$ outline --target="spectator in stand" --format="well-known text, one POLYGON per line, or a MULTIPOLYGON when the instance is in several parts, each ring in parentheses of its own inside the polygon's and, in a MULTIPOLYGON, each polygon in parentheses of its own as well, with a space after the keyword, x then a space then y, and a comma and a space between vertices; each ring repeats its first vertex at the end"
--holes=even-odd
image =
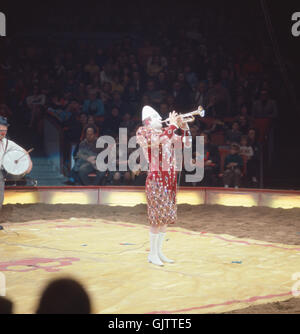
POLYGON ((232 127, 230 131, 229 129, 226 134, 226 143, 230 145, 231 144, 236 143, 240 143, 241 138, 242 134, 240 131, 240 127, 238 122, 236 121, 232 123, 232 127))
MULTIPOLYGON (((116 145, 116 152, 117 154, 116 159, 116 163, 117 171, 113 173, 113 184, 116 185, 130 185, 132 182, 131 172, 129 171, 120 171, 120 166, 124 166, 126 169, 126 167, 128 163, 128 156, 129 152, 127 152, 124 150, 122 150, 122 147, 119 142, 116 145)), ((124 143, 127 148, 127 145, 126 138, 122 139, 124 140, 123 145, 124 143)))
POLYGON ((112 79, 112 74, 111 65, 108 63, 106 63, 103 67, 102 71, 100 73, 100 81, 102 85, 104 82, 108 82, 112 84, 113 80, 112 79))
POLYGON ((214 105, 216 109, 217 117, 227 117, 231 116, 231 100, 229 92, 227 88, 223 87, 222 82, 220 78, 215 78, 213 87, 209 90, 208 94, 209 96, 213 95, 215 98, 215 100, 213 104, 214 105))
POLYGON ((185 79, 189 86, 193 91, 195 91, 198 85, 198 79, 196 73, 192 71, 190 65, 186 65, 184 68, 184 73, 185 79))
POLYGON ((138 93, 139 95, 144 89, 144 83, 142 79, 141 80, 141 76, 140 72, 136 71, 133 71, 132 74, 131 84, 133 85, 138 93))
POLYGON ((37 306, 36 314, 91 314, 91 304, 90 299, 87 293, 82 285, 78 282, 72 279, 61 278, 53 281, 47 285, 42 294, 40 298, 38 308, 37 306))
POLYGON ((162 90, 169 91, 170 87, 167 77, 167 76, 166 72, 161 71, 160 73, 159 71, 156 81, 156 86, 158 90, 162 90))
POLYGON ((169 108, 168 104, 164 102, 162 104, 161 102, 159 109, 159 113, 163 120, 168 118, 171 111, 169 108))
POLYGON ((120 92, 116 91, 114 91, 112 95, 113 95, 113 98, 111 103, 110 106, 111 109, 115 107, 118 108, 119 112, 120 115, 124 115, 127 112, 131 113, 130 105, 122 99, 120 92))
POLYGON ((251 175, 253 171, 251 169, 251 162, 250 165, 250 172, 249 169, 249 161, 253 158, 254 152, 252 148, 249 144, 247 136, 243 136, 241 137, 240 148, 240 154, 241 156, 246 158, 247 162, 247 177, 251 179, 252 177, 251 175))
POLYGON ((217 182, 217 176, 219 173, 220 161, 220 157, 219 152, 217 147, 211 143, 211 139, 209 135, 207 133, 203 132, 199 135, 204 137, 204 178, 201 182, 201 185, 204 186, 208 187, 215 186, 217 182))
POLYGON ((149 58, 152 57, 154 48, 149 40, 145 40, 144 43, 144 45, 140 48, 138 50, 138 56, 139 60, 142 65, 146 65, 149 58))
POLYGON ((104 52, 103 48, 98 47, 95 59, 95 63, 98 65, 99 69, 102 69, 107 60, 107 58, 104 52))
POLYGON ((118 107, 116 107, 116 106, 112 108, 111 111, 106 117, 103 124, 103 130, 105 135, 109 135, 115 137, 117 137, 119 134, 119 130, 122 119, 118 107))
POLYGON ((100 150, 96 148, 97 136, 96 137, 97 129, 93 126, 90 125, 85 128, 85 139, 80 143, 75 162, 74 171, 78 173, 79 178, 83 185, 99 185, 104 178, 105 178, 106 172, 102 172, 98 171, 96 164, 96 159, 98 154, 100 150), (92 173, 97 175, 91 179, 88 175, 92 173))
POLYGON ((0 116, 2 116, 8 118, 12 116, 12 114, 10 110, 6 104, 0 104, 0 116))
POLYGON ((125 113, 122 118, 122 122, 120 124, 120 128, 126 128, 129 134, 133 131, 136 125, 130 113, 125 113))
POLYGON ((218 118, 214 120, 210 128, 205 131, 210 134, 216 133, 220 133, 224 134, 228 129, 228 128, 224 121, 223 121, 219 118, 218 118))
POLYGON ((197 85, 197 89, 194 94, 193 101, 193 107, 196 108, 199 106, 202 106, 205 110, 208 105, 208 100, 207 87, 205 82, 203 81, 197 85))
POLYGON ((116 74, 113 76, 112 85, 112 91, 118 91, 121 95, 124 91, 124 86, 121 84, 120 79, 118 74, 116 74))
POLYGON ((96 123, 95 120, 95 116, 91 115, 89 115, 87 119, 87 123, 85 127, 82 130, 82 134, 80 138, 80 141, 84 140, 85 136, 86 128, 90 126, 92 126, 96 131, 95 135, 96 135, 97 139, 98 138, 100 133, 99 128, 96 123))
POLYGON ((42 115, 43 115, 45 103, 46 101, 46 97, 44 94, 40 94, 38 86, 34 86, 33 89, 33 94, 27 97, 26 99, 26 103, 30 111, 30 118, 29 127, 32 128, 37 121, 38 125, 38 129, 41 129, 41 123, 40 125, 42 115))
POLYGON ((253 103, 252 116, 255 118, 270 118, 275 119, 278 115, 277 105, 275 101, 270 98, 269 93, 267 90, 262 90, 260 94, 260 99, 258 100, 253 103))
POLYGON ((60 98, 58 94, 54 94, 51 98, 50 102, 48 105, 47 112, 54 117, 60 122, 63 123, 67 121, 71 116, 71 114, 69 110, 68 112, 68 107, 69 105, 66 106, 67 101, 66 101, 62 98, 60 98))
POLYGON ((84 101, 83 108, 83 112, 91 115, 100 116, 104 116, 105 114, 104 106, 101 100, 102 99, 97 98, 97 95, 95 91, 93 90, 92 89, 89 93, 89 97, 88 99, 84 101))
POLYGON ((187 110, 190 109, 191 105, 191 101, 189 93, 186 89, 185 90, 177 80, 175 83, 174 81, 172 92, 172 96, 174 97, 175 109, 177 111, 187 110))
POLYGON ((144 94, 148 96, 152 105, 157 108, 157 106, 161 103, 162 99, 162 97, 161 92, 156 89, 154 80, 149 80, 147 83, 147 87, 145 92, 144 94))
POLYGON ((247 76, 250 74, 258 74, 262 73, 262 66, 260 62, 258 61, 254 55, 250 55, 248 61, 244 64, 243 69, 243 73, 247 76))
POLYGON ((248 132, 248 138, 247 136, 248 142, 248 146, 249 144, 252 148, 253 152, 253 156, 248 160, 247 170, 247 174, 251 181, 253 182, 254 186, 257 186, 258 182, 259 175, 260 159, 260 147, 259 143, 257 139, 256 129, 252 128, 250 128, 248 132))
POLYGON ((88 73, 90 76, 91 79, 94 75, 98 75, 100 71, 100 69, 98 65, 96 64, 94 59, 92 58, 91 58, 88 64, 84 67, 84 71, 88 73))
POLYGON ((87 115, 83 113, 81 114, 80 115, 81 108, 77 100, 73 98, 67 108, 67 112, 69 112, 70 116, 67 121, 63 123, 64 137, 64 150, 66 153, 66 158, 68 161, 68 155, 70 151, 70 146, 75 143, 79 143, 80 137, 80 135, 87 124, 87 115))
POLYGON ((147 69, 147 73, 150 78, 152 78, 157 77, 158 73, 160 73, 163 69, 163 67, 159 56, 154 56, 151 60, 149 64, 148 62, 147 69))
POLYGON ((236 189, 240 187, 240 181, 242 173, 243 165, 243 160, 241 156, 239 154, 239 145, 237 144, 232 144, 230 148, 230 153, 226 156, 224 164, 224 172, 223 177, 224 187, 227 188, 232 185, 236 188, 236 189))
POLYGON ((248 133, 248 132, 250 125, 247 119, 244 115, 239 115, 237 120, 239 124, 239 129, 242 135, 247 135, 248 133))
POLYGON ((104 105, 105 109, 108 109, 112 102, 112 84, 109 82, 104 82, 102 86, 101 93, 101 99, 104 105))
POLYGON ((130 86, 126 87, 123 97, 124 102, 128 104, 131 111, 132 109, 133 113, 135 111, 137 111, 139 105, 140 99, 140 98, 139 94, 134 85, 128 85, 130 86))

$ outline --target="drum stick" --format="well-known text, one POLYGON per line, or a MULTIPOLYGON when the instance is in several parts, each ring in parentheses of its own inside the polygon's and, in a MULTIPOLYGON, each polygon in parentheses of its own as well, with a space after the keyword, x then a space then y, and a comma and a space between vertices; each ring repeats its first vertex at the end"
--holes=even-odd
POLYGON ((14 161, 16 162, 14 163, 18 163, 20 159, 21 159, 27 154, 31 153, 34 149, 35 148, 32 148, 27 151, 25 151, 27 152, 18 159, 14 161))

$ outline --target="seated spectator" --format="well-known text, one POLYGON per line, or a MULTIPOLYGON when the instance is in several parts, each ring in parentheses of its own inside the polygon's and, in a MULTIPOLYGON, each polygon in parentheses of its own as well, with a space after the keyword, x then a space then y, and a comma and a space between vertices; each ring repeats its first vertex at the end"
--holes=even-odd
POLYGON ((96 135, 97 130, 92 126, 87 126, 85 129, 85 138, 80 144, 76 155, 76 159, 74 168, 74 172, 78 173, 79 179, 83 185, 99 185, 104 178, 107 172, 101 172, 97 170, 96 161, 97 155, 99 151, 96 147, 97 138, 96 135), (97 175, 91 179, 89 177, 90 172, 97 175))
POLYGON ((197 85, 197 89, 194 93, 193 100, 193 107, 196 108, 199 106, 202 106, 205 110, 208 105, 208 96, 206 83, 203 81, 197 85))
POLYGON ((168 81, 166 72, 161 71, 161 72, 158 73, 156 81, 156 86, 158 90, 164 90, 169 91, 170 89, 170 85, 168 81))
POLYGON ((242 134, 243 135, 247 135, 248 133, 248 132, 250 125, 247 119, 244 115, 239 115, 238 117, 239 129, 242 134))
POLYGON ((103 48, 99 47, 98 46, 96 55, 95 60, 95 62, 98 66, 100 69, 103 67, 107 60, 107 58, 104 52, 103 48))
MULTIPOLYGON (((35 86, 33 90, 33 95, 27 97, 26 99, 26 103, 28 108, 30 112, 29 119, 29 128, 33 128, 35 127, 40 137, 41 135, 42 137, 43 129, 43 118, 45 110, 45 108, 46 96, 43 94, 39 92, 39 90, 38 86, 35 86)), ((39 142, 35 145, 38 145, 42 142, 39 142)))
POLYGON ((13 312, 13 303, 8 299, 4 297, 1 297, 0 295, 0 314, 12 314, 13 312))
POLYGON ((221 78, 217 77, 213 79, 213 85, 214 86, 209 89, 208 94, 209 96, 213 95, 215 98, 214 102, 214 106, 216 110, 216 116, 219 117, 227 117, 231 116, 231 98, 228 89, 223 86, 222 83, 221 78))
POLYGON ((250 128, 248 132, 248 136, 247 137, 248 143, 252 148, 253 152, 253 156, 248 160, 247 169, 247 174, 250 180, 253 182, 254 186, 257 186, 258 182, 259 175, 260 159, 260 147, 259 143, 257 139, 256 131, 254 128, 250 128))
POLYGON ((129 85, 128 88, 127 86, 123 95, 123 99, 129 106, 133 113, 138 109, 140 98, 140 96, 134 85, 129 85))
POLYGON ((62 278, 64 279, 58 279, 50 282, 44 290, 40 298, 38 308, 37 306, 36 314, 91 314, 91 304, 89 296, 83 286, 78 282, 72 279, 62 278))
POLYGON ((108 82, 112 84, 113 80, 112 79, 112 72, 111 67, 109 63, 106 63, 103 67, 102 71, 100 73, 100 80, 101 84, 105 84, 103 83, 108 82))
MULTIPOLYGON (((116 152, 117 154, 115 164, 116 162, 117 171, 113 172, 110 172, 110 174, 113 174, 113 184, 116 185, 129 185, 133 182, 132 181, 131 171, 122 171, 120 170, 120 166, 124 166, 121 168, 126 168, 128 164, 128 160, 129 150, 126 148, 127 151, 121 149, 121 147, 119 141, 116 145, 116 152)), ((127 148, 127 142, 122 143, 126 145, 127 148)))
POLYGON ((152 77, 157 77, 158 73, 162 71, 163 67, 161 63, 160 57, 158 56, 154 56, 151 60, 147 65, 147 73, 149 77, 154 78, 152 77))
POLYGON ((0 104, 0 116, 6 117, 7 118, 12 116, 12 114, 10 110, 6 104, 0 104))
POLYGON ((52 96, 49 104, 48 105, 47 112, 54 117, 60 122, 62 123, 67 121, 71 116, 71 113, 68 109, 66 105, 67 101, 66 101, 62 98, 60 98, 57 94, 52 96))
POLYGON ((92 57, 89 62, 84 68, 85 72, 89 73, 90 77, 92 77, 94 75, 99 73, 100 71, 100 69, 98 65, 96 64, 94 59, 92 57))
POLYGON ((218 148, 214 145, 211 142, 210 136, 204 132, 203 132, 199 135, 204 137, 204 178, 201 182, 201 185, 204 186, 208 187, 215 186, 217 181, 217 176, 219 172, 220 162, 220 158, 218 148))
POLYGON ((196 90, 196 89, 198 85, 198 79, 196 73, 192 71, 190 65, 186 65, 184 68, 184 73, 185 79, 188 84, 193 91, 196 90))
POLYGON ((276 118, 278 115, 277 105, 275 101, 270 98, 269 93, 267 90, 262 90, 260 94, 260 99, 256 101, 253 103, 252 116, 255 118, 276 118))
POLYGON ((112 102, 112 84, 109 82, 104 82, 101 89, 101 94, 100 94, 102 102, 103 102, 105 108, 109 108, 109 106, 112 102))
POLYGON ((102 102, 98 97, 97 99, 97 95, 95 91, 91 90, 89 93, 89 97, 88 99, 84 101, 83 108, 83 112, 91 115, 100 116, 104 116, 105 114, 104 106, 102 102))
POLYGON ((147 83, 146 90, 144 94, 148 96, 152 105, 156 107, 160 104, 162 100, 162 96, 159 90, 156 89, 154 80, 149 80, 147 83))
POLYGON ((162 104, 161 102, 159 109, 159 113, 163 120, 168 118, 168 116, 171 111, 169 108, 168 104, 163 102, 162 104))
POLYGON ((226 132, 226 140, 227 144, 238 143, 240 142, 242 133, 240 131, 240 127, 238 122, 236 121, 232 123, 232 128, 226 132))
POLYGON ((223 180, 225 188, 227 188, 232 185, 236 188, 240 188, 240 181, 242 173, 243 165, 243 160, 241 156, 239 154, 239 145, 237 144, 232 144, 230 148, 230 154, 227 155, 225 159, 224 165, 224 169, 223 180))
POLYGON ((190 94, 177 80, 173 85, 172 91, 171 93, 174 98, 175 108, 176 111, 186 110, 190 108, 191 102, 190 94))
POLYGON ((112 137, 117 137, 119 134, 119 130, 122 119, 118 108, 117 107, 113 107, 110 112, 105 119, 103 125, 104 134, 107 135, 114 136, 112 137))
POLYGON ((222 122, 222 120, 218 118, 214 120, 210 128, 205 131, 210 134, 219 132, 224 133, 228 130, 227 126, 223 120, 222 122))
POLYGON ((135 122, 132 118, 131 114, 129 113, 125 113, 122 118, 122 122, 120 124, 120 128, 126 128, 128 132, 128 134, 132 132, 135 127, 136 123, 135 122))
POLYGON ((116 91, 114 91, 113 94, 113 98, 110 104, 110 109, 114 108, 114 107, 118 108, 120 115, 124 115, 127 112, 131 113, 130 105, 122 99, 120 92, 116 91))
POLYGON ((241 137, 240 146, 240 155, 243 156, 247 157, 247 160, 249 160, 253 157, 254 153, 252 147, 249 145, 247 136, 243 136, 241 137))
POLYGON ((96 133, 95 134, 98 139, 99 135, 99 128, 96 123, 95 121, 95 117, 93 115, 89 115, 87 118, 87 122, 85 126, 82 130, 82 134, 80 138, 80 141, 84 140, 85 136, 85 131, 87 127, 91 126, 96 129, 96 133))
POLYGON ((141 77, 141 75, 139 71, 133 71, 132 74, 131 85, 133 85, 138 93, 141 94, 142 91, 144 91, 144 82, 141 77))
POLYGON ((257 61, 256 57, 254 55, 250 55, 249 59, 248 60, 244 65, 243 68, 243 72, 246 76, 250 74, 260 74, 262 71, 262 67, 261 63, 257 61))
POLYGON ((121 84, 119 75, 115 74, 112 81, 112 91, 116 91, 120 93, 121 95, 124 91, 124 85, 121 84))

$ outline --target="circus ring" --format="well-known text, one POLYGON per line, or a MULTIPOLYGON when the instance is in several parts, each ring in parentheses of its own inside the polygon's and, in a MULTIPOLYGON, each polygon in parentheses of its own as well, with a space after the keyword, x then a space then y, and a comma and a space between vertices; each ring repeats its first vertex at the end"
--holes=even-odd
POLYGON ((89 187, 55 188, 43 187, 38 188, 10 188, 6 190, 5 201, 0 220, 4 230, 0 231, 0 273, 5 276, 6 296, 15 303, 15 313, 34 313, 40 293, 50 280, 60 277, 72 277, 78 279, 86 288, 92 300, 93 313, 108 314, 138 313, 155 314, 173 314, 247 312, 252 313, 270 311, 267 313, 300 312, 299 299, 297 295, 300 277, 300 192, 286 191, 210 188, 181 188, 178 194, 178 224, 169 227, 164 249, 167 255, 176 260, 175 264, 167 264, 161 268, 148 263, 146 259, 149 247, 144 188, 89 187))

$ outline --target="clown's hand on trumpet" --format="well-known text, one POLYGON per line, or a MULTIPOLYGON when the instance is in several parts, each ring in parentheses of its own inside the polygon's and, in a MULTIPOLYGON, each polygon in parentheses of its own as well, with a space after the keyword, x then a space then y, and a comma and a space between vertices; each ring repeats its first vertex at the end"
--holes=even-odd
MULTIPOLYGON (((182 128, 182 126, 185 126, 186 128, 187 123, 190 123, 195 121, 195 116, 205 117, 205 111, 202 106, 199 106, 198 109, 189 113, 183 114, 178 114, 174 112, 173 111, 173 115, 176 115, 176 122, 179 127, 182 128)), ((169 116, 169 118, 163 121, 162 122, 162 123, 166 123, 167 127, 168 125, 169 127, 171 118, 169 116)))

